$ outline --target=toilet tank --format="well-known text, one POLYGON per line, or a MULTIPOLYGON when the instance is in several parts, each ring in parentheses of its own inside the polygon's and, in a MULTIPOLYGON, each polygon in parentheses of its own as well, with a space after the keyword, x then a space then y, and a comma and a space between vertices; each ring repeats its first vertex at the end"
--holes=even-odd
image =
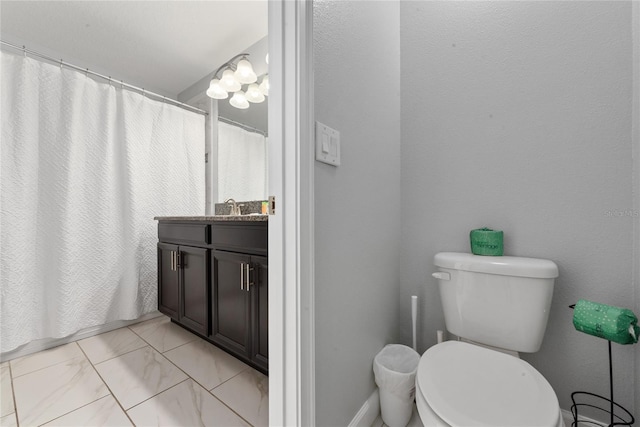
POLYGON ((540 348, 546 328, 553 293, 554 281, 558 274, 557 264, 549 260, 504 256, 479 256, 466 253, 443 252, 435 255, 434 262, 439 271, 432 276, 437 277, 447 330, 460 337, 482 344, 519 352, 536 352, 540 348))

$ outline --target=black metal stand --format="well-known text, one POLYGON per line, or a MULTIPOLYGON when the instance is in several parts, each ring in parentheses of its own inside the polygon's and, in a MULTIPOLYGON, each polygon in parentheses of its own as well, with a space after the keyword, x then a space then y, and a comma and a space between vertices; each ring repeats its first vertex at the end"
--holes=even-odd
POLYGON ((608 341, 609 369, 609 376, 610 398, 606 398, 602 396, 593 393, 577 391, 572 393, 571 397, 573 404, 570 408, 574 419, 571 427, 577 427, 580 425, 592 425, 601 426, 600 423, 582 420, 578 420, 578 408, 593 408, 593 411, 597 413, 598 411, 609 415, 609 422, 608 427, 617 426, 632 426, 635 421, 633 416, 628 410, 614 402, 613 389, 613 375, 611 349, 611 341, 608 341), (601 406, 608 404, 608 410, 601 406), (582 400, 581 404, 576 402, 582 400), (617 408, 618 414, 615 413, 617 408))

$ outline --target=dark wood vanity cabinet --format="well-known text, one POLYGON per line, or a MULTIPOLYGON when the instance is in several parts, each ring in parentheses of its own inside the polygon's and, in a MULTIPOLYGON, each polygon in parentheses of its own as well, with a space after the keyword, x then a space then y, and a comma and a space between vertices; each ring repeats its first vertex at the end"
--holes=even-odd
POLYGON ((158 307, 159 311, 195 331, 204 335, 209 334, 209 312, 208 308, 209 290, 209 264, 208 249, 162 243, 158 243, 158 307))
POLYGON ((251 351, 251 359, 258 365, 268 369, 268 257, 253 256, 252 259, 255 274, 252 299, 253 305, 252 313, 254 317, 252 321, 252 333, 253 345, 251 351))
POLYGON ((268 265, 266 257, 256 256, 219 250, 214 250, 211 254, 211 263, 213 267, 212 292, 212 321, 211 340, 224 347, 231 349, 234 353, 247 357, 255 364, 268 370, 268 285, 268 265))
POLYGON ((251 304, 250 289, 245 278, 250 262, 250 256, 236 253, 214 250, 211 255, 213 269, 212 308, 212 321, 211 340, 223 346, 232 349, 234 353, 249 355, 251 343, 250 312, 251 304))
POLYGON ((208 223, 198 222, 194 224, 160 220, 158 227, 158 309, 180 325, 197 333, 247 363, 264 372, 268 373, 268 223, 264 221, 219 221, 208 223))
POLYGON ((211 340, 252 365, 264 371, 268 370, 268 261, 267 257, 268 237, 267 224, 258 222, 241 224, 236 222, 214 223, 212 227, 212 244, 214 248, 211 253, 212 284, 211 301, 211 340))
POLYGON ((179 321, 180 303, 180 294, 179 277, 178 273, 174 268, 174 258, 179 246, 162 243, 158 243, 157 247, 158 267, 158 310, 168 316, 179 321))

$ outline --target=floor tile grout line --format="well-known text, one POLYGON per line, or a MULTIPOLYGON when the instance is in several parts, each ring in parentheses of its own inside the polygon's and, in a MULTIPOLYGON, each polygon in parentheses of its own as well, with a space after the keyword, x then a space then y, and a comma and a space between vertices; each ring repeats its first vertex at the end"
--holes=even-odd
POLYGON ((156 397, 165 392, 172 389, 185 382, 193 378, 187 376, 187 378, 171 386, 166 389, 159 392, 158 393, 151 396, 132 406, 125 411, 125 412, 129 410, 133 409, 156 397))
MULTIPOLYGON (((243 370, 242 370, 230 378, 226 380, 209 390, 203 385, 170 359, 158 350, 149 344, 155 350, 177 369, 188 377, 185 380, 181 381, 165 390, 159 392, 128 409, 131 409, 167 391, 188 380, 190 380, 197 384, 212 397, 222 404, 241 419, 252 427, 254 425, 248 420, 233 409, 224 401, 210 391, 234 378, 251 368, 248 364, 243 370)), ((172 349, 166 351, 168 352, 182 346, 193 343, 195 341, 190 341, 172 349)))
MULTIPOLYGON (((151 343, 150 343, 141 335, 133 330, 130 326, 127 326, 128 329, 137 336, 150 346, 154 348, 155 349, 155 347, 153 347, 151 343)), ((152 319, 150 320, 154 320, 156 319, 152 319)), ((138 325, 140 324, 135 324, 138 325)))
MULTIPOLYGON (((135 324, 126 326, 96 335, 80 340, 76 341, 85 354, 87 358, 94 366, 101 363, 111 360, 122 355, 130 353, 139 349, 145 346, 152 346, 150 344, 137 334, 130 329, 129 326, 134 326, 140 323, 135 324), (122 353, 101 361, 95 363, 91 360, 82 347, 80 341, 90 340, 97 337, 113 332, 122 330, 127 329, 132 333, 145 344, 141 347, 122 353)), ((154 320, 154 318, 148 320, 154 320)))
MULTIPOLYGON (((220 402, 226 407, 251 426, 253 426, 253 424, 247 420, 247 419, 232 408, 225 402, 220 398, 219 398, 212 393, 212 389, 213 390, 226 383, 246 371, 253 368, 241 361, 245 366, 242 370, 226 380, 210 389, 208 389, 167 357, 164 353, 174 350, 178 348, 192 343, 197 340, 193 340, 166 351, 161 354, 171 363, 178 369, 184 373, 189 378, 201 387, 213 397, 220 402)), ((200 340, 211 345, 215 345, 201 338, 194 334, 200 340)), ((235 356, 231 356, 238 360, 235 356)))
MULTIPOLYGON (((99 400, 108 396, 109 395, 105 395, 100 397, 93 401, 87 403, 71 410, 65 413, 55 417, 56 418, 49 419, 37 425, 39 426, 43 426, 43 425, 51 422, 61 417, 69 414, 84 407, 93 403, 99 400)), ((93 367, 85 354, 84 356, 85 358, 91 367, 93 368, 93 367)), ((76 356, 76 357, 66 360, 68 361, 77 358, 81 357, 80 356, 76 356)), ((56 366, 61 363, 57 363, 48 367, 56 366)), ((16 421, 19 426, 19 422, 16 415, 16 421)), ((34 371, 32 372, 36 372, 38 371, 34 371)), ((45 369, 47 368, 42 368, 45 369)))
MULTIPOLYGON (((19 378, 48 368, 54 366, 67 362, 81 356, 73 356, 73 357, 58 362, 29 372, 24 373, 15 377, 15 378, 19 378)), ((54 350, 53 349, 65 346, 72 344, 76 344, 77 348, 81 347, 77 344, 77 341, 73 341, 68 343, 55 347, 38 352, 23 356, 24 358, 33 356, 44 351, 54 350)), ((20 358, 13 360, 18 360, 22 358, 20 358)))
POLYGON ((149 324, 155 322, 160 323, 165 319, 162 317, 167 317, 165 316, 159 316, 157 317, 144 322, 136 323, 137 324, 127 326, 127 328, 141 339, 147 343, 147 344, 155 349, 155 347, 146 339, 140 334, 134 330, 133 331, 132 326, 138 326, 143 323, 147 323, 148 322, 149 324))
POLYGON ((237 411, 232 408, 225 402, 220 398, 216 396, 210 391, 205 389, 206 392, 210 394, 213 398, 217 400, 225 406, 243 420, 253 427, 255 425, 252 423, 248 421, 244 416, 240 415, 237 411))
POLYGON ((91 402, 89 402, 79 407, 73 409, 52 419, 50 419, 40 424, 37 425, 39 426, 43 426, 48 423, 50 423, 60 418, 70 414, 85 407, 94 403, 102 399, 104 399, 110 396, 110 394, 107 395, 103 396, 102 396, 95 400, 91 402))
MULTIPOLYGON (((240 418, 252 427, 255 426, 244 417, 230 407, 223 401, 219 398, 214 395, 201 384, 196 380, 187 374, 183 371, 187 377, 182 381, 162 391, 134 405, 125 411, 125 412, 143 404, 176 387, 181 384, 190 380, 197 384, 199 386, 207 393, 211 395, 215 399, 240 418)), ((128 413, 127 415, 131 421, 128 413)), ((132 420, 132 422, 135 427, 135 422, 134 424, 132 420)))
MULTIPOLYGON (((143 346, 135 349, 133 349, 106 359, 99 362, 93 362, 89 359, 90 363, 95 366, 106 362, 125 355, 136 351, 141 349, 145 347, 149 347, 153 348, 152 346, 145 341, 143 346)), ((88 359, 88 354, 87 357, 88 359)))
MULTIPOLYGON (((144 349, 145 347, 149 347, 153 351, 154 351, 167 360, 167 362, 171 364, 179 370, 184 373, 187 378, 174 385, 153 395, 134 405, 127 409, 124 408, 121 403, 116 396, 107 385, 112 395, 119 405, 127 415, 127 416, 135 427, 135 425, 129 416, 127 411, 151 399, 168 390, 189 379, 193 379, 185 372, 174 364, 167 358, 158 350, 154 348, 151 344, 147 344, 146 346, 128 353, 127 354, 131 353, 138 350, 144 349)), ((106 381, 100 377, 106 385, 106 381)))
MULTIPOLYGON (((95 365, 90 361, 88 357, 85 352, 85 356, 89 362, 94 371, 98 376, 105 386, 117 404, 122 410, 133 426, 135 426, 135 425, 120 402, 107 383, 97 370, 95 365)), ((81 347, 81 350, 84 354, 84 351, 81 347)))
POLYGON ((173 348, 161 352, 163 355, 168 352, 172 351, 190 344, 195 342, 199 340, 206 342, 208 342, 202 338, 201 337, 196 335, 197 339, 179 345, 173 348))
MULTIPOLYGON (((185 343, 177 345, 176 347, 168 348, 170 349, 161 350, 157 348, 140 334, 136 332, 132 329, 129 327, 132 326, 139 325, 139 322, 138 324, 127 326, 132 332, 138 336, 150 346, 160 353, 162 354, 168 351, 170 351, 181 346, 189 343, 195 341, 193 340, 189 341, 185 343)), ((161 322, 156 319, 162 319, 162 316, 157 316, 159 317, 151 319, 147 322, 155 321, 154 320, 158 321, 159 324, 161 322)), ((189 331, 186 332, 188 332, 195 336, 197 338, 201 338, 189 331)), ((170 318, 167 323, 171 324, 171 322, 170 318)))
MULTIPOLYGON (((141 402, 134 405, 130 408, 126 410, 123 405, 122 407, 122 402, 117 398, 116 394, 112 392, 110 387, 108 386, 106 381, 102 378, 102 377, 99 372, 98 374, 109 390, 109 391, 118 404, 122 409, 129 419, 134 426, 136 425, 133 421, 129 415, 128 410, 137 406, 144 402, 145 402, 150 399, 152 399, 161 393, 162 393, 174 387, 179 384, 184 382, 190 378, 188 374, 184 374, 188 377, 181 381, 177 384, 175 384, 170 387, 155 394, 154 395, 147 398, 141 402)), ((141 350, 146 347, 148 347, 153 351, 157 353, 162 356, 162 355, 163 354, 150 344, 148 342, 145 346, 132 351, 131 352, 125 354, 133 353, 135 351, 141 350)), ((117 359, 117 357, 112 358, 114 359, 108 359, 110 360, 117 359)), ((167 359, 168 362, 171 363, 171 361, 167 359)), ((94 366, 93 368, 97 371, 98 371, 94 366)), ((124 353, 123 355, 120 356, 124 356, 124 353)))
MULTIPOLYGON (((81 357, 84 357, 91 366, 91 363, 83 352, 82 356, 78 355, 60 362, 26 373, 16 377, 17 378, 21 378, 28 375, 62 364, 81 357)), ((16 425, 19 427, 20 423, 18 416, 18 410, 14 384, 13 383, 13 377, 12 373, 11 364, 10 367, 11 381, 12 393, 14 401, 14 411, 16 419, 16 425)), ((50 422, 60 417, 55 418, 47 421, 40 425, 50 422)), ((69 413, 74 411, 80 408, 77 408, 60 416, 66 415, 69 413)), ((89 404, 95 402, 95 401, 88 403, 89 404)), ((85 404, 80 407, 86 406, 85 404)), ((105 397, 104 395, 100 398, 105 397)), ((62 345, 67 345, 66 343, 62 345)))
POLYGON ((249 370, 250 369, 255 369, 248 365, 246 365, 246 368, 245 368, 231 377, 217 385, 207 390, 211 392, 224 384, 235 378, 241 374, 249 370))
MULTIPOLYGON (((144 401, 138 404, 134 405, 134 407, 139 405, 155 397, 176 386, 181 383, 190 379, 198 385, 215 399, 220 402, 231 411, 251 426, 254 425, 250 422, 243 416, 233 409, 225 402, 221 399, 216 396, 202 384, 190 375, 176 364, 163 354, 158 351, 167 361, 187 376, 187 378, 179 383, 150 397, 144 401)), ((237 374, 220 384, 219 385, 227 382, 232 378, 234 378, 241 373, 246 371, 249 367, 247 364, 247 367, 237 374)), ((193 341, 189 342, 184 344, 184 345, 192 343, 193 341)), ((219 386, 215 386, 212 390, 218 387, 219 386)))
POLYGON ((12 368, 10 363, 8 363, 8 366, 10 378, 11 390, 12 394, 14 411, 13 413, 15 417, 16 422, 16 426, 19 427, 20 423, 19 422, 18 415, 17 400, 16 402, 15 388, 13 383, 13 379, 12 368))

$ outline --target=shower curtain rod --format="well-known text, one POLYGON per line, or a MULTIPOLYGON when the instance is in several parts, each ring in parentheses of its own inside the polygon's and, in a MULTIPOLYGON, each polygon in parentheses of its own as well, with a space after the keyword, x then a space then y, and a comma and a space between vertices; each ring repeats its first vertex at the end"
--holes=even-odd
POLYGON ((179 107, 199 114, 208 115, 206 111, 200 109, 153 92, 125 83, 121 80, 112 79, 110 76, 106 76, 90 70, 87 68, 82 68, 66 62, 61 59, 56 59, 35 51, 26 48, 26 46, 19 46, 0 39, 0 44, 22 51, 26 57, 27 54, 44 59, 51 62, 88 74, 95 76, 108 81, 110 83, 118 84, 122 87, 140 93, 144 96, 148 96, 179 107))
POLYGON ((244 124, 227 118, 226 117, 218 116, 218 120, 225 123, 236 126, 248 131, 260 134, 266 137, 268 136, 268 132, 249 126, 244 124))

